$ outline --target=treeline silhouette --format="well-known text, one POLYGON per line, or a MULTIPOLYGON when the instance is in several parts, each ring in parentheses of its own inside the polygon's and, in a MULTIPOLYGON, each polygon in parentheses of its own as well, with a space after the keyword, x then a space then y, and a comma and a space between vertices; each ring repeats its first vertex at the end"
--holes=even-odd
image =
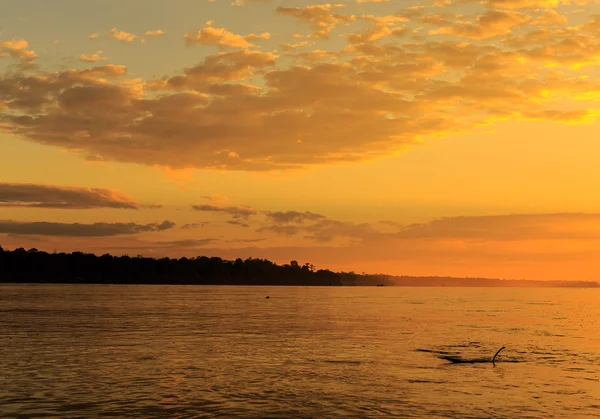
POLYGON ((65 253, 48 253, 34 248, 27 250, 20 248, 10 251, 4 250, 0 245, 0 282, 9 283, 75 283, 124 284, 209 284, 234 285, 342 285, 342 275, 328 270, 315 270, 311 263, 300 265, 296 260, 284 265, 278 265, 266 259, 224 260, 218 257, 207 257, 203 256, 191 258, 183 257, 179 259, 119 256, 107 254, 100 256, 81 252, 65 253))
POLYGON ((477 278, 395 276, 383 274, 372 274, 349 272, 335 272, 324 269, 316 270, 310 262, 302 265, 292 260, 289 264, 279 265, 265 259, 250 258, 243 260, 239 258, 233 261, 219 258, 202 256, 190 258, 158 258, 104 255, 100 256, 81 252, 65 253, 48 253, 34 248, 27 250, 20 248, 8 252, 0 246, 0 283, 69 283, 130 284, 265 285, 357 286, 378 286, 461 287, 556 287, 599 288, 600 283, 591 281, 542 281, 477 278))

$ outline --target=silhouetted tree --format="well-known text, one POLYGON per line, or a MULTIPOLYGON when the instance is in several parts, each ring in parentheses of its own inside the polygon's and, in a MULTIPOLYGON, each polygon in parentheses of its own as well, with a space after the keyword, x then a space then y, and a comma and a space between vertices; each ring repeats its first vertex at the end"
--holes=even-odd
POLYGON ((183 257, 178 259, 162 258, 147 258, 140 255, 134 257, 105 254, 98 256, 77 251, 69 254, 61 253, 50 254, 33 248, 27 251, 21 248, 11 252, 0 248, 0 282, 84 283, 171 284, 230 284, 253 285, 341 285, 340 277, 336 273, 322 271, 314 272, 313 265, 308 263, 301 267, 297 261, 281 266, 265 259, 250 258, 243 260, 239 258, 234 261, 224 260, 218 257, 209 257, 201 256, 190 258, 183 257))

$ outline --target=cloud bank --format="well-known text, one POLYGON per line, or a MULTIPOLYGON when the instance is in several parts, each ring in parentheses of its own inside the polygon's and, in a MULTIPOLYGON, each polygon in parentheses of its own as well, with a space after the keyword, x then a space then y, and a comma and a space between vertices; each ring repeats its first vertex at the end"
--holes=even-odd
POLYGON ((18 207, 64 209, 120 208, 125 209, 138 209, 144 207, 156 208, 158 205, 141 205, 128 196, 118 191, 108 189, 75 187, 67 187, 47 185, 15 183, 0 183, 0 207, 18 207))
MULTIPOLYGON (((597 73, 587 71, 598 63, 600 52, 600 17, 579 15, 577 24, 570 23, 569 3, 544 0, 486 1, 478 12, 468 8, 467 2, 403 8, 395 15, 369 15, 350 12, 351 4, 275 8, 275 18, 298 22, 311 30, 305 34, 290 34, 282 53, 260 49, 271 39, 268 32, 241 35, 209 23, 203 28, 183 36, 189 46, 218 47, 179 71, 147 80, 129 77, 125 66, 110 64, 82 69, 9 71, 0 76, 0 131, 19 138, 72 151, 89 159, 133 163, 177 169, 205 169, 258 171, 296 169, 314 165, 366 160, 394 153, 429 136, 446 136, 509 120, 542 120, 576 125, 595 121, 600 113, 600 91, 597 73), (311 52, 301 49, 310 41, 311 52)), ((26 63, 36 58, 25 39, 1 42, 0 55, 26 63)), ((127 44, 141 38, 137 35, 114 28, 107 35, 127 44)), ((82 56, 83 61, 94 62, 101 58, 99 53, 82 56)), ((160 30, 149 30, 147 36, 158 35, 160 30)))
POLYGON ((54 236, 61 237, 103 237, 123 235, 130 235, 143 232, 157 232, 167 230, 172 228, 176 225, 171 221, 166 220, 161 223, 142 224, 132 223, 108 223, 102 222, 90 224, 47 222, 21 222, 9 220, 0 221, 0 233, 18 235, 54 236))

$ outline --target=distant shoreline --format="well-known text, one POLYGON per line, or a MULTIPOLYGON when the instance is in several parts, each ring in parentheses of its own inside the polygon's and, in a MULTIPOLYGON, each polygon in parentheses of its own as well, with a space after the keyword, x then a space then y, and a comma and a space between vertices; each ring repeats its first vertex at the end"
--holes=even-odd
POLYGON ((439 287, 500 288, 600 288, 600 283, 592 281, 561 281, 513 280, 482 278, 465 278, 426 276, 397 276, 381 274, 358 274, 354 272, 335 272, 324 269, 316 270, 310 262, 302 265, 293 260, 289 264, 279 265, 265 259, 225 260, 218 257, 172 258, 154 258, 88 254, 80 252, 66 253, 49 253, 32 249, 27 250, 20 248, 9 252, 0 247, 0 283, 23 284, 83 284, 198 285, 263 286, 354 286, 439 287))
MULTIPOLYGON (((177 283, 173 282, 163 283, 132 283, 122 282, 118 283, 100 282, 42 282, 38 281, 18 282, 7 282, 0 279, 0 286, 7 285, 89 285, 142 286, 196 286, 200 287, 204 286, 233 287, 326 287, 329 285, 305 285, 283 284, 239 284, 207 283, 177 283)), ((492 288, 497 289, 529 289, 538 288, 555 289, 559 288, 568 289, 600 289, 600 284, 594 283, 591 285, 513 285, 503 285, 499 286, 491 285, 451 285, 447 286, 431 285, 391 285, 385 287, 387 288, 469 288, 488 289, 492 288)), ((331 287, 344 288, 373 288, 377 285, 331 285, 331 287)))

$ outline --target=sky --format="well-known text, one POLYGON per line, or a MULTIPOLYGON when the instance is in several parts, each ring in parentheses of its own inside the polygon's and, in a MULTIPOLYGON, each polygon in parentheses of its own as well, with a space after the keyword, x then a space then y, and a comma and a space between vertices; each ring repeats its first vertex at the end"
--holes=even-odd
POLYGON ((51 0, 0 0, 0 247, 169 257, 219 256, 228 259, 256 257, 283 263, 295 260, 325 269, 403 275, 460 276, 547 280, 600 280, 600 163, 600 103, 600 3, 588 0, 340 0, 336 3, 300 0, 51 0))

